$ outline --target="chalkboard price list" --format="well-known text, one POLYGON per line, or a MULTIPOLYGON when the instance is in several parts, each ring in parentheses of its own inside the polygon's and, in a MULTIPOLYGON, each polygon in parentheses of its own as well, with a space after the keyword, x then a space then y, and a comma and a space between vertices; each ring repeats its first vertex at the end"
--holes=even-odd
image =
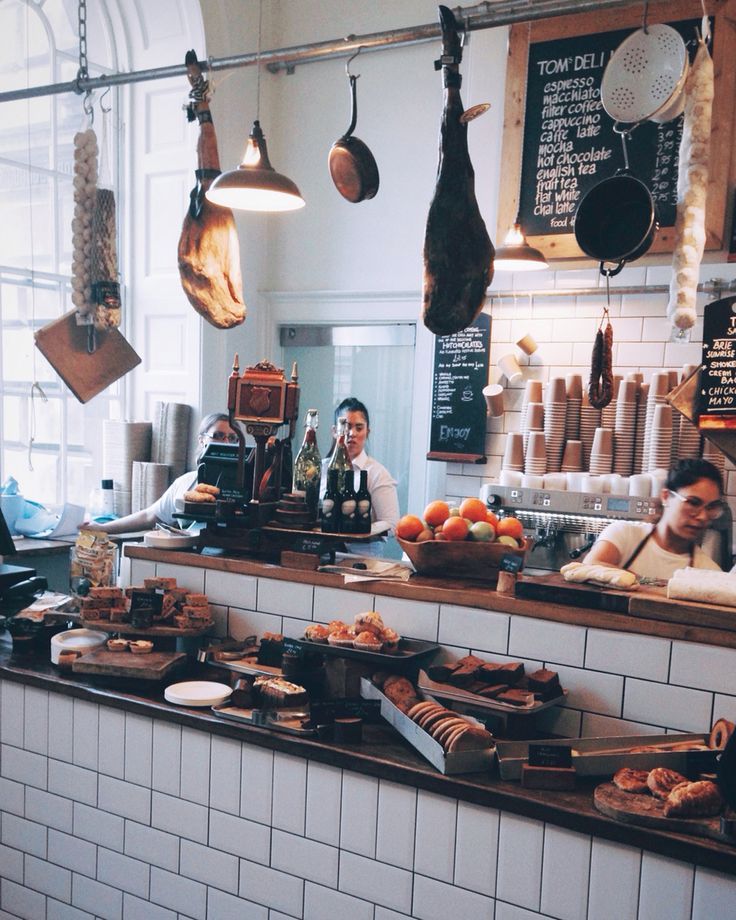
MULTIPOLYGON (((572 233, 577 205, 590 189, 626 166, 621 139, 614 129, 615 123, 602 106, 601 85, 604 72, 612 54, 633 30, 618 30, 533 43, 529 46, 519 206, 521 222, 528 237, 572 233)), ((658 211, 660 226, 673 226, 676 209, 677 162, 682 126, 682 116, 663 125, 647 122, 638 125, 628 135, 627 146, 630 171, 651 189, 658 211)), ((688 42, 693 38, 696 19, 672 23, 688 42)))
POLYGON ((469 460, 470 455, 479 463, 484 452, 486 405, 482 392, 488 378, 488 352, 490 336, 490 317, 482 313, 474 324, 457 333, 436 338, 433 379, 430 459, 448 459, 448 455, 461 455, 458 459, 469 460))

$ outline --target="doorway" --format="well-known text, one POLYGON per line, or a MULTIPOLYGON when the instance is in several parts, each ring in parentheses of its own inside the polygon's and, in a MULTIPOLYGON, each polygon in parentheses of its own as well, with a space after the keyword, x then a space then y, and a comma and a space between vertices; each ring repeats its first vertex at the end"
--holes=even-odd
MULTIPOLYGON (((376 325, 308 325, 284 324, 279 326, 279 339, 283 352, 283 366, 288 375, 293 363, 297 361, 300 390, 300 414, 303 421, 307 408, 318 408, 320 424, 317 435, 320 452, 324 458, 331 446, 334 408, 346 397, 355 396, 365 404, 369 412, 371 432, 366 447, 367 452, 386 467, 396 480, 400 511, 406 514, 408 497, 416 326, 413 322, 376 325)), ((385 553, 397 559, 401 554, 397 544, 390 540, 385 553)), ((294 451, 298 450, 301 439, 301 426, 295 440, 294 451)))

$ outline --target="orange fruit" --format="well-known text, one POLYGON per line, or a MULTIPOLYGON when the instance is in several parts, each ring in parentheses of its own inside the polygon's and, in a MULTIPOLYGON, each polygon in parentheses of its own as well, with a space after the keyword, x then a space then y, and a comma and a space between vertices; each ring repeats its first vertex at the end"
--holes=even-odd
POLYGON ((492 512, 491 510, 487 511, 486 520, 489 523, 496 529, 498 525, 499 521, 499 517, 492 512))
POLYGON ((421 519, 414 515, 407 514, 400 518, 396 526, 396 535, 402 539, 411 541, 415 541, 417 537, 424 529, 424 524, 421 519))
POLYGON ((450 508, 446 501, 436 500, 429 503, 425 509, 423 516, 424 520, 429 527, 436 527, 442 525, 446 519, 450 516, 450 508))
POLYGON ((517 518, 510 516, 499 519, 497 527, 497 537, 505 535, 510 536, 518 541, 523 539, 523 525, 517 518))
POLYGON ((447 541, 447 537, 440 531, 439 531, 435 533, 434 538, 435 541, 447 541))
POLYGON ((459 508, 461 517, 470 520, 471 522, 486 521, 488 508, 485 503, 481 500, 477 498, 465 498, 459 508))
POLYGON ((468 537, 469 529, 467 521, 463 518, 454 516, 447 519, 442 528, 442 534, 443 538, 449 541, 463 541, 468 537))
POLYGON ((428 528, 424 528, 416 537, 416 542, 421 542, 434 540, 434 534, 432 530, 428 528))

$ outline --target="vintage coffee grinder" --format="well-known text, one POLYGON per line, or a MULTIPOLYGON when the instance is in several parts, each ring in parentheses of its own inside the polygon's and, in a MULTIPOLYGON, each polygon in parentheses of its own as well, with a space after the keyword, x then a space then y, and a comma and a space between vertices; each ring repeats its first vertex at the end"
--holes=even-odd
POLYGON ((290 381, 285 378, 283 370, 264 360, 240 373, 239 360, 236 353, 228 385, 228 407, 230 426, 239 434, 238 465, 241 487, 245 486, 245 470, 246 450, 243 429, 255 439, 252 498, 246 509, 249 526, 258 526, 270 520, 282 492, 282 472, 289 459, 291 441, 294 435, 299 405, 299 387, 296 361, 293 366, 290 381), (281 440, 275 438, 276 431, 283 425, 289 425, 288 437, 281 440), (267 450, 273 452, 272 463, 266 468, 267 450))

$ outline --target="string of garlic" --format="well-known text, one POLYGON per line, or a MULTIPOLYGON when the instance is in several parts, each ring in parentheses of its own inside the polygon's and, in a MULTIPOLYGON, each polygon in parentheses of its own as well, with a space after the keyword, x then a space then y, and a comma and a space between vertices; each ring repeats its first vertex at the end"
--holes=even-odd
POLYGON ((74 174, 73 178, 74 216, 72 222, 72 290, 71 299, 79 314, 85 317, 94 310, 91 294, 92 223, 96 200, 98 169, 98 148, 96 135, 92 127, 74 136, 74 174))

